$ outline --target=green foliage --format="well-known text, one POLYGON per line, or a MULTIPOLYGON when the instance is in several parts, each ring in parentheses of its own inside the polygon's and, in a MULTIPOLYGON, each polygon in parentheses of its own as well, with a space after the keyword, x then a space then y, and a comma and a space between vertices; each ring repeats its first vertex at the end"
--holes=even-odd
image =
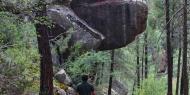
POLYGON ((140 88, 138 90, 137 88, 134 95, 165 95, 166 93, 166 86, 167 88, 166 83, 166 79, 164 78, 156 78, 153 76, 151 76, 147 79, 143 80, 143 83, 142 83, 140 88))
MULTIPOLYGON (((37 46, 35 29, 34 24, 38 23, 48 25, 46 26, 53 27, 52 22, 46 17, 41 17, 35 18, 35 23, 27 22, 23 22, 16 16, 8 12, 0 12, 0 80, 5 80, 0 82, 0 94, 5 94, 9 95, 8 92, 18 91, 19 93, 11 95, 21 95, 23 92, 28 91, 37 92, 39 89, 39 58, 37 46), (7 83, 2 86, 1 85, 3 83, 7 83)), ((108 80, 110 73, 109 74, 111 61, 109 51, 101 51, 99 52, 82 50, 80 44, 78 44, 71 48, 70 48, 72 52, 68 60, 64 64, 65 69, 71 78, 75 81, 80 81, 79 76, 82 74, 88 74, 92 72, 92 70, 96 70, 96 73, 100 75, 99 72, 104 74, 102 75, 100 80, 108 80), (97 65, 97 70, 95 65, 97 65), (104 65, 104 67, 100 66, 104 65)), ((148 67, 150 75, 158 75, 154 70, 155 67, 151 59, 153 50, 160 53, 162 49, 165 44, 165 35, 163 27, 164 27, 164 8, 163 6, 164 2, 160 0, 153 0, 148 3, 149 9, 149 13, 146 33, 148 33, 148 67)), ((143 61, 141 57, 143 57, 144 41, 144 36, 142 35, 138 37, 139 42, 139 46, 140 54, 136 55, 136 48, 135 42, 130 44, 125 48, 115 50, 115 65, 113 74, 115 79, 119 80, 123 83, 129 87, 130 94, 133 88, 133 81, 136 80, 136 57, 139 56, 140 58, 140 63, 143 61)), ((151 76, 147 79, 144 79, 141 84, 141 87, 135 89, 135 95, 166 95, 166 78, 155 78, 155 76, 151 76)), ((19 10, 23 10, 31 7, 35 5, 37 0, 1 0, 6 4, 16 5, 19 10)), ((62 38, 55 42, 56 45, 59 46, 61 53, 65 51, 68 47, 68 42, 71 35, 66 38, 62 38)), ((174 63, 177 63, 177 53, 174 49, 174 63)), ((52 47, 52 54, 56 53, 56 48, 52 47)), ((100 85, 104 85, 108 83, 108 81, 103 81, 105 82, 100 85)), ((26 13, 31 13, 31 10, 26 10, 26 13)), ((41 10, 38 6, 35 10, 41 10)), ((74 30, 70 29, 68 33, 70 33, 74 30)), ((174 72, 177 69, 174 65, 174 72)), ((180 27, 180 25, 177 26, 180 27)))
MULTIPOLYGON (((133 60, 136 60, 136 52, 133 51, 137 50, 133 47, 136 45, 132 44, 129 44, 127 48, 123 48, 121 49, 115 50, 115 62, 116 66, 114 72, 115 70, 115 74, 114 74, 118 79, 122 79, 123 80, 128 81, 132 79, 132 81, 135 76, 136 65, 136 61, 133 60), (129 77, 124 76, 126 75, 129 77)), ((128 85, 130 84, 128 83, 127 83, 128 85)))
POLYGON ((29 23, 22 22, 14 15, 10 13, 6 12, 0 12, 0 61, 0 76, 4 76, 0 78, 0 80, 5 80, 1 82, 0 83, 0 84, 4 83, 8 83, 3 86, 0 85, 0 93, 2 94, 6 94, 10 95, 10 93, 15 95, 19 95, 23 93, 23 92, 27 90, 38 91, 39 87, 39 84, 35 84, 39 82, 39 57, 37 48, 36 43, 36 38, 35 29, 33 24, 28 22, 29 23))
POLYGON ((14 40, 13 39, 17 36, 18 30, 17 26, 16 17, 13 15, 9 13, 5 12, 0 12, 0 19, 1 17, 0 22, 0 27, 1 31, 0 29, 1 36, 1 40, 2 40, 4 44, 10 42, 8 43, 13 43, 14 40))
POLYGON ((79 75, 85 74, 89 74, 92 69, 93 69, 93 65, 97 63, 97 64, 101 64, 103 63, 107 64, 110 63, 109 53, 107 52, 98 52, 90 51, 92 52, 87 52, 79 56, 77 56, 74 60, 70 59, 72 60, 68 60, 67 64, 66 62, 67 66, 67 70, 69 74, 70 74, 72 78, 76 78, 79 75))
POLYGON ((34 6, 35 6, 35 3, 36 5, 39 0, 0 0, 2 1, 4 5, 14 6, 16 8, 20 10, 27 11, 29 10, 25 10, 30 8, 34 6))

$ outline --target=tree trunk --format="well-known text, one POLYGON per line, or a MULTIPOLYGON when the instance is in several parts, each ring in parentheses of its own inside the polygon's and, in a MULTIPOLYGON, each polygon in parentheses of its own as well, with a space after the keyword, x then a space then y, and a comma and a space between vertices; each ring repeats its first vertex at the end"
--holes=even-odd
POLYGON ((176 95, 180 94, 178 93, 179 89, 179 82, 180 76, 181 62, 181 34, 179 34, 179 46, 180 44, 179 48, 178 61, 177 75, 176 89, 176 95))
POLYGON ((62 60, 62 55, 60 49, 60 47, 58 45, 56 48, 56 51, 58 55, 59 65, 62 65, 63 61, 62 60))
POLYGON ((183 95, 184 91, 184 87, 183 89, 184 85, 184 81, 183 83, 184 79, 183 81, 184 78, 183 73, 183 66, 182 66, 181 79, 180 91, 180 95, 183 95))
MULTIPOLYGON (((144 49, 143 50, 142 58, 141 71, 141 80, 145 79, 144 78, 144 49)), ((142 47, 144 48, 144 46, 142 47)))
POLYGON ((91 79, 92 84, 96 84, 97 80, 96 81, 98 72, 97 70, 98 68, 98 63, 94 63, 93 65, 92 63, 92 66, 90 74, 92 77, 92 81, 91 79))
POLYGON ((145 53, 145 79, 148 78, 148 44, 147 37, 148 35, 146 31, 145 35, 145 39, 144 37, 145 43, 145 49, 144 47, 145 53))
POLYGON ((142 58, 141 71, 141 80, 145 79, 144 78, 144 51, 142 57, 142 58))
POLYGON ((99 84, 102 84, 103 82, 104 77, 103 79, 104 73, 104 63, 100 64, 102 65, 101 68, 101 72, 100 70, 101 75, 100 76, 100 80, 99 84))
POLYGON ((136 83, 136 80, 134 80, 132 92, 132 95, 134 95, 136 83))
POLYGON ((141 80, 145 79, 144 78, 144 61, 145 49, 144 51, 145 46, 145 42, 144 40, 143 49, 143 50, 141 58, 142 59, 141 62, 142 62, 141 65, 141 80))
POLYGON ((165 1, 166 13, 166 23, 167 37, 167 56, 168 70, 168 88, 167 95, 172 95, 172 84, 173 70, 173 64, 172 60, 171 45, 170 38, 171 34, 170 33, 170 21, 169 23, 170 17, 170 12, 169 5, 170 7, 169 2, 170 4, 169 0, 167 0, 165 1))
MULTIPOLYGON (((53 65, 52 61, 52 57, 51 55, 49 42, 48 33, 49 29, 48 29, 47 25, 46 25, 42 23, 38 23, 35 25, 37 34, 38 45, 40 56, 40 93, 38 94, 43 95, 53 95, 53 69, 52 65, 53 65)), ((39 6, 41 6, 42 9, 39 9, 36 15, 37 19, 38 18, 46 16, 46 7, 43 1, 40 1, 39 6)))
POLYGON ((140 64, 139 60, 140 62, 139 58, 140 60, 139 55, 139 39, 137 39, 136 47, 137 57, 136 62, 137 60, 137 85, 139 89, 140 85, 140 69, 139 66, 140 68, 140 64))
POLYGON ((184 4, 183 17, 184 17, 183 20, 183 66, 182 73, 183 79, 182 77, 183 83, 183 89, 184 95, 188 95, 189 91, 188 82, 189 84, 188 80, 189 82, 188 78, 187 65, 187 45, 188 47, 187 43, 188 45, 187 38, 187 34, 188 36, 187 29, 187 0, 184 0, 184 4))
POLYGON ((113 49, 111 52, 111 62, 110 75, 109 82, 108 95, 111 95, 112 84, 113 76, 114 64, 115 64, 114 59, 114 55, 115 51, 113 49))

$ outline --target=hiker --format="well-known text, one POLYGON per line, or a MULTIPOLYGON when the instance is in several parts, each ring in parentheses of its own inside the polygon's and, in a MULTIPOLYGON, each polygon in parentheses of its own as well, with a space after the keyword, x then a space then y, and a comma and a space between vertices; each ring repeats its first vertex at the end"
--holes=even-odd
POLYGON ((82 82, 77 86, 77 90, 76 90, 78 95, 95 95, 94 91, 94 87, 86 81, 88 81, 88 75, 82 75, 82 82))

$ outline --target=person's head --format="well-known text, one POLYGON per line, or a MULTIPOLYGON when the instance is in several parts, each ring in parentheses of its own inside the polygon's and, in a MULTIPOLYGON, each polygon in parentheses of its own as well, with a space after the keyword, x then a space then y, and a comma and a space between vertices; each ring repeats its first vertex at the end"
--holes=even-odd
POLYGON ((88 75, 82 75, 82 80, 83 82, 87 82, 88 78, 88 75))

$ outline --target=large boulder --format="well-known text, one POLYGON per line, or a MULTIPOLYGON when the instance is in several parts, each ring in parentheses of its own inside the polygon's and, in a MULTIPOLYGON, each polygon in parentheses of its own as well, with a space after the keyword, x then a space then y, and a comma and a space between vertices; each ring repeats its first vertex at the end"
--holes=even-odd
POLYGON ((56 26, 52 28, 52 34, 50 34, 50 39, 57 37, 58 36, 61 34, 68 36, 70 33, 71 37, 69 39, 69 45, 72 46, 76 44, 80 43, 81 47, 87 49, 94 49, 98 48, 101 42, 104 38, 104 36, 100 33, 98 32, 94 29, 89 26, 88 25, 88 24, 79 18, 74 14, 72 10, 65 6, 55 5, 54 6, 50 6, 47 8, 47 12, 48 16, 53 22, 55 25, 56 26), (52 38, 51 37, 52 35, 52 38))
POLYGON ((118 95, 128 95, 128 90, 126 86, 125 88, 125 85, 121 83, 121 82, 117 80, 113 80, 112 84, 112 88, 116 93, 117 91, 118 95))
POLYGON ((66 91, 56 86, 54 86, 54 94, 57 95, 67 95, 66 91))
MULTIPOLYGON (((111 92, 112 90, 112 95, 128 95, 128 88, 121 82, 115 79, 112 81, 112 88, 111 92)), ((97 95, 108 95, 108 89, 106 85, 102 85, 100 86, 97 88, 96 89, 97 91, 97 95)))
POLYGON ((64 69, 62 69, 54 75, 54 77, 57 81, 66 85, 71 85, 72 82, 71 79, 67 74, 64 69))
POLYGON ((119 48, 123 47, 130 43, 134 40, 136 36, 144 31, 146 27, 146 23, 148 11, 148 9, 145 3, 141 1, 137 0, 72 0, 71 5, 71 7, 76 14, 78 16, 85 21, 86 21, 89 26, 97 30, 105 36, 105 38, 101 43, 101 45, 97 48, 100 50, 107 50, 119 48))

